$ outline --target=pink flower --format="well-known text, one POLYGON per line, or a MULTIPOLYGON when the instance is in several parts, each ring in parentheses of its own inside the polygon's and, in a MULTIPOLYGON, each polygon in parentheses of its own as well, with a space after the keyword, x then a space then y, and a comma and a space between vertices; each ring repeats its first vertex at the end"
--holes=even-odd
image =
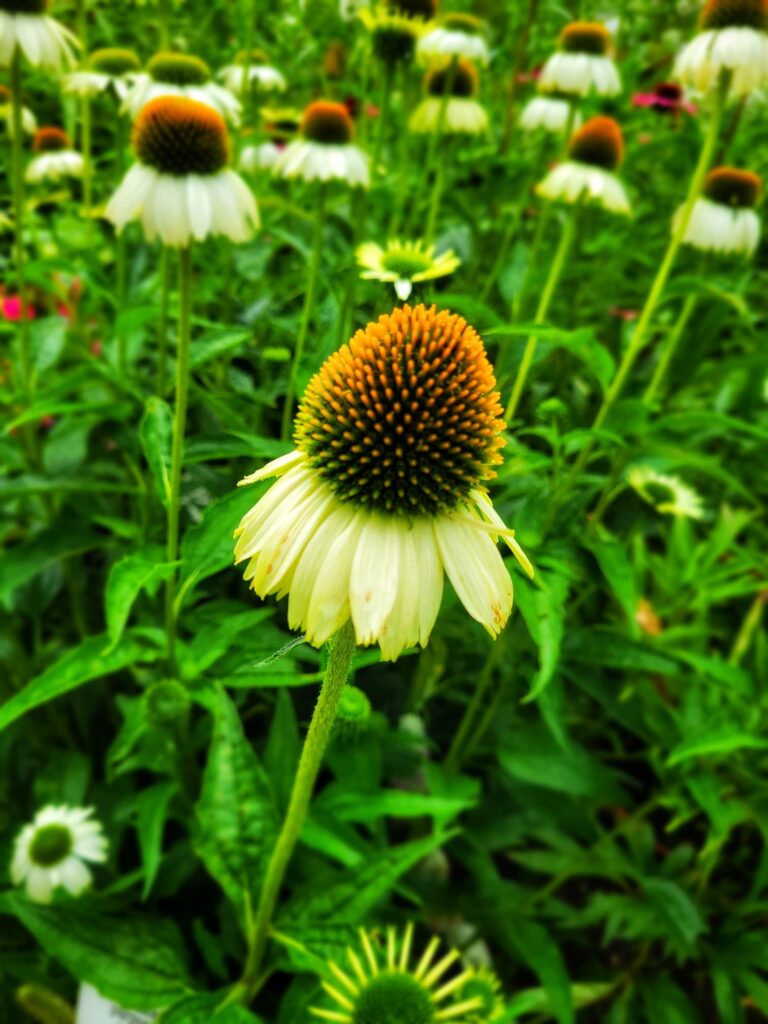
POLYGON ((655 86, 653 92, 634 94, 632 100, 633 106, 649 107, 659 113, 669 113, 676 115, 683 111, 695 116, 698 108, 685 100, 682 88, 674 82, 661 82, 655 86))
MULTIPOLYGON (((4 319, 12 322, 19 321, 22 316, 22 306, 20 295, 2 296, 2 314, 4 319)), ((26 319, 33 319, 37 316, 35 308, 28 302, 26 304, 26 319)))

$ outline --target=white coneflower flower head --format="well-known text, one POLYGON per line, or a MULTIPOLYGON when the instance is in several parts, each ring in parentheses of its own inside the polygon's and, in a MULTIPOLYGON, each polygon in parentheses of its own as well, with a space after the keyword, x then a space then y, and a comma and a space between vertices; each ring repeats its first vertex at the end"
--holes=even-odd
POLYGON ((49 903, 56 887, 62 887, 75 896, 80 895, 92 883, 92 875, 86 863, 103 863, 107 856, 107 844, 100 822, 90 820, 94 808, 76 808, 64 806, 47 806, 38 812, 33 821, 22 830, 15 841, 10 873, 14 885, 24 886, 30 899, 40 903, 49 903))
POLYGON ((621 92, 621 81, 618 70, 611 56, 611 35, 603 24, 595 22, 575 22, 566 26, 561 33, 558 42, 558 51, 545 62, 539 80, 540 87, 544 90, 556 90, 572 96, 585 96, 594 91, 598 96, 613 96, 621 92))
POLYGON ((365 279, 392 283, 400 301, 407 301, 413 288, 413 284, 446 276, 459 267, 460 260, 451 249, 435 255, 435 247, 420 240, 408 241, 393 239, 387 242, 384 248, 373 242, 368 242, 359 246, 356 252, 357 263, 365 270, 360 276, 365 279))
POLYGON ((409 923, 402 936, 398 936, 394 928, 388 928, 383 942, 376 933, 360 931, 360 946, 347 949, 346 962, 329 961, 327 976, 322 985, 334 1008, 312 1007, 309 1011, 317 1018, 342 1024, 438 1024, 445 1021, 454 1024, 471 1024, 478 1021, 477 1011, 483 1006, 479 996, 465 997, 457 993, 472 977, 472 970, 455 971, 456 965, 460 963, 460 954, 454 950, 439 956, 440 939, 432 938, 421 956, 413 956, 413 925, 409 923))
POLYGON ((235 125, 240 123, 241 107, 239 100, 227 89, 212 80, 210 68, 205 61, 193 55, 170 52, 160 52, 152 57, 147 65, 146 72, 138 76, 125 100, 124 107, 135 117, 146 103, 161 96, 178 96, 187 98, 210 106, 235 125))
POLYGON ((576 130, 581 125, 581 115, 574 109, 573 98, 564 93, 540 91, 524 106, 519 119, 519 126, 525 131, 533 132, 540 131, 562 136, 570 129, 576 130))
POLYGON ((84 169, 84 161, 82 155, 73 149, 71 141, 66 132, 56 126, 49 126, 38 129, 33 141, 33 148, 36 155, 28 165, 25 174, 26 180, 33 183, 47 180, 58 181, 66 177, 81 177, 84 169))
POLYGON ((674 74, 681 82, 703 93, 708 93, 718 86, 724 74, 730 75, 729 96, 735 98, 746 96, 768 84, 768 0, 708 0, 702 12, 699 23, 700 31, 681 51, 676 60, 674 74))
POLYGON ((490 59, 488 46, 485 36, 485 24, 478 18, 468 13, 450 13, 442 16, 433 27, 422 35, 417 44, 417 56, 422 63, 443 66, 458 58, 468 59, 482 65, 487 65, 490 59))
POLYGON ((350 186, 368 188, 370 181, 369 158, 354 142, 354 124, 347 108, 342 104, 324 100, 319 100, 310 104, 304 112, 300 127, 300 137, 289 144, 274 169, 275 174, 287 178, 300 178, 304 180, 325 182, 333 180, 343 181, 350 186))
POLYGON ((473 64, 465 59, 454 64, 433 67, 425 76, 424 85, 425 97, 414 110, 409 120, 409 129, 416 134, 432 134, 438 132, 448 135, 457 134, 484 134, 488 128, 488 114, 476 98, 479 90, 479 79, 477 71, 473 64))
POLYGON ((425 24, 422 20, 400 12, 396 9, 380 2, 375 8, 363 7, 358 12, 358 16, 370 33, 372 52, 383 63, 391 68, 411 62, 414 56, 417 40, 425 29, 425 24))
POLYGON ((614 119, 602 115, 591 119, 573 134, 568 147, 568 159, 554 168, 536 187, 537 194, 552 201, 561 201, 571 204, 580 202, 594 203, 613 213, 629 214, 631 209, 623 186, 616 173, 623 160, 624 150, 623 135, 620 127, 614 119))
POLYGON ((284 76, 270 64, 266 53, 258 48, 246 51, 241 51, 235 56, 234 63, 222 68, 219 74, 228 90, 239 96, 249 88, 257 89, 262 92, 284 92, 287 86, 284 76))
MULTIPOLYGON (((701 196, 696 200, 683 236, 683 242, 701 250, 731 255, 751 256, 759 243, 761 232, 760 220, 755 210, 761 194, 762 184, 759 176, 749 171, 730 167, 719 167, 710 172, 705 180, 701 196)), ((676 213, 673 225, 674 231, 684 215, 683 206, 676 213)))
POLYGON ((258 214, 254 198, 244 181, 227 166, 230 155, 229 135, 223 117, 209 106, 182 97, 166 96, 153 100, 143 107, 133 129, 133 147, 138 161, 128 172, 106 207, 106 215, 120 231, 130 220, 139 219, 149 241, 158 236, 168 246, 187 246, 194 239, 199 241, 211 235, 223 235, 236 242, 246 241, 258 225, 258 214))
POLYGON ((76 62, 75 51, 80 45, 76 36, 57 21, 46 14, 51 0, 0 0, 0 66, 9 67, 18 48, 30 64, 59 72, 65 67, 72 67, 76 62))
POLYGON ((704 506, 700 495, 676 476, 659 472, 649 465, 633 465, 627 470, 626 479, 629 484, 643 500, 652 505, 659 513, 700 520, 704 517, 704 506))
POLYGON ((407 646, 426 645, 439 610, 445 570, 466 610, 495 637, 512 611, 512 581, 495 543, 502 537, 528 572, 531 565, 487 498, 485 486, 501 460, 504 421, 492 369, 478 334, 460 316, 430 307, 404 305, 361 330, 326 361, 305 390, 295 422, 296 450, 242 480, 243 485, 276 475, 281 478, 245 516, 237 529, 236 562, 248 561, 245 577, 257 594, 287 596, 290 628, 302 628, 311 643, 320 646, 351 617, 358 644, 379 644, 383 659, 394 661, 407 646))
POLYGON ((140 72, 141 66, 138 56, 133 50, 116 48, 107 48, 94 51, 89 57, 85 69, 73 72, 64 78, 64 91, 86 96, 93 96, 111 89, 121 101, 128 95, 131 83, 140 72))

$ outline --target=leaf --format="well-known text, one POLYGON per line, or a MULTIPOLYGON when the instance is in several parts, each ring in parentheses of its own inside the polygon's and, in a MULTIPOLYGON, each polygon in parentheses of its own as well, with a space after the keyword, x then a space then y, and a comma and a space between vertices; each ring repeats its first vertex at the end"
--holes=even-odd
POLYGON ((222 1005, 227 996, 226 992, 216 994, 197 995, 186 997, 161 1013, 155 1024, 227 1024, 261 1024, 261 1020, 244 1007, 234 1004, 222 1005))
POLYGON ((287 808, 293 780, 298 763, 301 746, 298 725, 291 695, 286 689, 280 689, 277 695, 277 701, 264 754, 264 766, 271 780, 272 789, 281 808, 287 808))
POLYGON ((105 598, 107 631, 113 643, 117 643, 123 632, 133 605, 140 592, 156 583, 169 577, 178 563, 164 561, 162 548, 156 545, 151 545, 126 556, 112 566, 106 583, 105 598))
POLYGON ((155 647, 150 647, 144 638, 126 633, 117 646, 113 645, 106 634, 91 637, 69 651, 0 707, 0 731, 29 711, 77 688, 87 682, 104 677, 135 663, 152 663, 159 657, 160 651, 155 647))
POLYGON ((221 328, 210 332, 195 340, 191 355, 190 364, 191 369, 198 369, 213 359, 236 350, 252 337, 252 332, 248 330, 227 328, 221 328))
POLYGON ((196 807, 199 832, 196 841, 196 849, 211 875, 217 880, 231 901, 237 906, 248 906, 259 886, 278 831, 278 817, 274 800, 266 773, 244 735, 236 707, 223 689, 219 688, 212 741, 205 772, 201 795, 196 807))
POLYGON ((627 670, 631 673, 647 672, 670 676, 681 673, 681 667, 670 652, 659 650, 644 642, 630 639, 604 628, 585 629, 587 628, 568 630, 563 641, 563 650, 569 659, 587 664, 627 670))
POLYGON ((697 735, 688 737, 671 752, 667 760, 668 766, 674 766, 696 757, 705 756, 724 756, 736 750, 749 749, 768 749, 768 739, 740 731, 738 728, 726 726, 721 728, 709 729, 697 735))
POLYGON ((4 600, 17 588, 41 572, 48 566, 65 558, 104 545, 105 539, 77 524, 70 527, 57 526, 40 532, 20 543, 4 550, 0 558, 0 600, 4 600))
POLYGON ((315 810, 331 815, 341 822, 365 823, 375 821, 383 817, 400 817, 404 818, 428 816, 452 818, 477 804, 479 793, 466 798, 437 796, 429 794, 413 793, 397 789, 366 793, 336 789, 332 793, 324 792, 315 803, 315 810))
POLYGON ((539 659, 539 669, 531 682, 525 701, 531 701, 537 698, 552 680, 558 668, 561 644, 564 632, 565 604, 570 584, 565 577, 552 572, 545 573, 539 570, 535 584, 522 577, 516 584, 517 602, 532 638, 538 647, 539 659))
POLYGON ((170 495, 170 474, 172 439, 173 430, 171 409, 161 398, 152 397, 147 402, 139 427, 139 435, 146 459, 154 480, 156 492, 164 506, 167 506, 170 495))
POLYGON ((4 904, 35 937, 48 954, 56 958, 77 979, 91 984, 103 995, 128 1009, 149 1010, 163 1008, 190 990, 180 951, 180 938, 175 925, 168 919, 143 916, 103 916, 91 905, 45 907, 30 903, 17 893, 8 893, 4 904))
POLYGON ((265 485, 240 488, 213 503, 206 511, 201 522, 187 531, 184 537, 181 550, 182 559, 180 596, 205 578, 228 567, 234 566, 234 546, 233 533, 243 516, 258 500, 269 485, 269 481, 265 485))
POLYGON ((684 890, 677 884, 667 879, 657 878, 646 878, 641 881, 647 898, 657 914, 664 922, 671 933, 677 936, 687 947, 692 947, 699 936, 706 931, 706 925, 698 909, 684 890))
POLYGON ((441 846, 450 838, 450 833, 440 833, 424 839, 404 844, 366 857, 356 869, 346 871, 340 881, 320 887, 312 885, 306 890, 298 890, 283 907, 277 925, 279 930, 301 937, 296 925, 311 924, 357 925, 370 910, 388 894, 398 879, 416 863, 441 846))
POLYGON ((545 991, 549 1008, 560 1024, 572 1024, 575 1019, 573 1006, 571 982, 564 960, 558 946, 546 930, 539 924, 526 918, 516 917, 502 928, 499 937, 535 972, 545 991))
POLYGON ((143 901, 149 894, 161 862, 163 831, 169 803, 178 788, 175 780, 155 784, 140 792, 137 797, 137 832, 144 871, 144 884, 142 894, 143 901))
POLYGON ((639 597, 635 581, 635 573, 625 546, 605 532, 600 540, 593 539, 585 545, 595 558, 615 597, 621 606, 634 637, 639 636, 640 631, 636 616, 639 597))

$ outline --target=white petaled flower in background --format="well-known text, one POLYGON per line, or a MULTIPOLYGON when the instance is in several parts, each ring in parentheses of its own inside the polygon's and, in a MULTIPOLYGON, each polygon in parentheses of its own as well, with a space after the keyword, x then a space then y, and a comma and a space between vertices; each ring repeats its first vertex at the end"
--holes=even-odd
POLYGON ((82 96, 92 97, 109 90, 113 91, 120 101, 125 100, 135 79, 140 72, 141 67, 139 59, 133 51, 126 49, 108 49, 95 50, 89 57, 85 69, 73 71, 63 78, 63 91, 82 96))
POLYGON ((342 1024, 478 1024, 492 1020, 483 1012, 486 986, 476 985, 476 992, 465 991, 477 974, 471 969, 461 969, 461 954, 454 949, 437 956, 441 941, 436 937, 432 938, 421 955, 413 956, 413 924, 409 922, 400 938, 393 927, 387 928, 384 940, 374 932, 359 931, 359 947, 346 949, 346 960, 329 960, 322 986, 333 1008, 311 1007, 310 1012, 315 1018, 342 1024))
POLYGON ((104 863, 107 858, 107 842, 100 823, 90 819, 94 808, 79 808, 64 806, 47 806, 38 812, 32 822, 23 828, 15 841, 10 869, 13 885, 24 886, 30 899, 38 903, 49 903, 56 888, 61 887, 77 897, 92 884, 92 875, 86 863, 104 863))
POLYGON ((260 112, 264 122, 264 130, 270 138, 260 143, 249 143, 244 145, 240 154, 238 165, 241 170, 247 173, 256 173, 262 170, 273 171, 286 149, 287 144, 297 136, 300 128, 301 115, 293 109, 265 108, 260 112))
POLYGON ((58 127, 43 127, 38 130, 34 137, 33 148, 36 155, 27 166, 25 173, 26 180, 31 183, 37 183, 49 180, 58 181, 67 177, 82 178, 84 167, 84 160, 81 154, 73 149, 68 134, 58 127))
POLYGON ((319 647, 351 618, 358 645, 378 644, 384 660, 395 660, 406 647, 427 644, 440 607, 445 572, 468 613, 496 637, 512 612, 513 582, 496 544, 503 538, 527 573, 533 573, 530 563, 488 498, 485 487, 501 460, 504 424, 495 378, 480 337, 462 318, 447 311, 405 305, 367 325, 327 360, 306 388, 295 422, 295 450, 243 479, 243 485, 277 476, 278 480, 243 518, 236 532, 235 562, 248 562, 244 577, 259 596, 287 596, 290 628, 302 629, 311 643, 319 647))
POLYGON ((81 44, 74 34, 46 13, 51 0, 0 0, 0 66, 9 67, 18 49, 31 65, 58 72, 77 63, 75 53, 81 44))
MULTIPOLYGON (((683 236, 683 242, 701 250, 731 255, 751 256, 759 244, 761 232, 760 220, 755 210, 761 194, 761 178, 752 172, 730 167, 720 167, 710 172, 704 182, 703 195, 696 200, 683 236)), ((682 208, 677 211, 673 224, 674 231, 684 213, 682 208)))
POLYGON ((124 108, 135 118, 146 103, 161 96, 178 96, 197 101, 213 108, 234 125, 239 125, 241 116, 241 104, 237 97, 227 89, 212 80, 210 69, 204 61, 191 55, 161 52, 155 55, 147 64, 147 72, 137 75, 124 101, 124 108))
POLYGON ((236 95, 241 95, 250 89, 266 92, 274 91, 283 92, 287 87, 286 80, 280 71, 270 65, 266 54, 261 50, 241 51, 235 58, 235 62, 222 68, 218 74, 227 90, 236 95))
POLYGON ((675 62, 674 75, 679 81, 702 93, 708 93, 716 88, 723 74, 730 74, 729 95, 733 98, 747 96, 768 84, 768 0, 709 0, 702 12, 699 23, 700 31, 680 52, 675 62))
POLYGON ((469 61, 461 60, 458 64, 434 68, 427 73, 424 84, 426 96, 414 110, 409 120, 409 129, 416 134, 484 134, 488 129, 488 116, 486 110, 476 99, 479 87, 477 71, 469 61))
POLYGON ((643 500, 652 505, 659 513, 699 520, 704 517, 704 506, 700 495, 676 476, 659 472, 649 465, 636 465, 629 467, 626 473, 627 482, 643 500))
POLYGON ((365 269, 360 276, 364 279, 392 283, 399 301, 407 301, 415 283, 436 279, 450 274, 460 266, 460 260, 451 249, 435 255, 435 246, 419 241, 402 241, 395 239, 388 241, 384 248, 373 242, 361 244, 356 251, 357 263, 365 269))
POLYGON ((528 101, 521 113, 519 119, 519 125, 522 130, 532 132, 541 131, 557 135, 564 135, 569 129, 574 130, 581 126, 581 115, 574 109, 572 100, 564 95, 550 94, 542 92, 528 101))
POLYGON ((603 24, 588 22, 575 22, 566 26, 561 33, 558 42, 558 51, 546 61, 541 71, 539 86, 544 91, 558 91, 568 95, 584 97, 593 92, 600 96, 612 96, 621 93, 621 79, 617 68, 611 56, 611 36, 603 24))
POLYGON ((423 63, 430 65, 444 65, 457 58, 467 59, 484 66, 489 63, 490 56, 483 22, 472 15, 463 13, 450 13, 441 17, 436 24, 422 35, 417 44, 417 58, 423 63))
POLYGON ((426 29, 426 23, 421 19, 399 11, 394 7, 382 2, 373 7, 363 7, 358 12, 358 17, 370 33, 372 52, 379 60, 392 69, 400 65, 410 64, 415 54, 417 41, 426 29))
POLYGON ((211 235, 221 235, 240 243, 251 237, 259 222, 255 199, 244 181, 229 167, 230 147, 227 127, 221 115, 209 106, 182 97, 166 96, 154 100, 143 107, 134 125, 132 141, 137 161, 128 172, 107 205, 106 216, 120 231, 130 220, 140 220, 146 237, 151 241, 158 237, 167 246, 188 246, 193 239, 200 241, 211 235))
POLYGON ((289 143, 274 169, 275 174, 282 177, 324 182, 335 180, 343 181, 351 187, 368 187, 370 182, 369 157, 354 142, 354 124, 347 108, 341 104, 319 99, 308 106, 303 115, 300 127, 300 137, 289 143))
POLYGON ((572 137, 568 147, 568 159, 554 168, 536 187, 537 194, 551 201, 561 201, 571 204, 580 202, 596 204, 613 213, 630 214, 631 208, 624 187, 616 172, 622 163, 624 149, 622 132, 617 122, 612 118, 600 116, 587 121, 572 137))
MULTIPOLYGON (((12 95, 10 91, 7 87, 0 85, 0 120, 5 126, 8 133, 9 137, 13 138, 13 110, 12 95)), ((27 134, 33 135, 37 130, 37 120, 32 110, 26 107, 22 107, 21 114, 21 119, 22 131, 27 134)))

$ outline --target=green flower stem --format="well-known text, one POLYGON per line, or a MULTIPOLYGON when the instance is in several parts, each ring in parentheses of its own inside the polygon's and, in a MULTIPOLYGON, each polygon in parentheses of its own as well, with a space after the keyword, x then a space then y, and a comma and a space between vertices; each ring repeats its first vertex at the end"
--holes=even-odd
POLYGON ((305 820, 316 781, 355 650, 355 634, 352 624, 349 620, 330 640, 327 666, 318 699, 304 744, 284 821, 270 858, 249 940, 247 958, 242 978, 237 988, 245 1005, 249 1002, 259 981, 259 973, 269 934, 272 919, 285 873, 305 820))
POLYGON ((525 60, 532 27, 536 21, 538 10, 539 0, 529 0, 528 7, 523 23, 516 34, 516 41, 515 54, 510 74, 510 82, 503 134, 499 147, 499 154, 507 153, 513 134, 516 105, 520 83, 519 79, 525 60))
MULTIPOLYGON (((443 93, 441 97, 437 121, 434 132, 430 136, 423 178, 424 185, 421 191, 426 194, 429 188, 429 183, 441 169, 435 167, 440 147, 440 142, 444 134, 444 128, 448 105, 451 95, 459 57, 453 56, 448 67, 443 93)), ((430 207, 434 204, 435 189, 433 185, 430 195, 430 207)), ((413 209, 413 216, 417 215, 421 205, 417 200, 413 209)))
POLYGON ((83 162, 83 200, 84 216, 90 221, 93 206, 92 195, 93 176, 92 167, 92 130, 91 101, 89 95, 84 95, 82 99, 81 116, 81 139, 83 162))
POLYGON ((297 379, 307 336, 315 303, 323 238, 326 216, 326 186, 320 183, 318 189, 313 242, 306 284, 305 299, 300 327, 296 342, 283 409, 281 435, 283 440, 288 440, 291 433, 297 379))
POLYGON ((747 653, 755 637, 760 629, 765 607, 768 602, 768 590, 762 589, 755 597, 740 628, 728 657, 728 663, 732 665, 739 665, 747 653))
POLYGON ((158 362, 157 393, 159 398, 164 398, 167 386, 168 336, 169 305, 171 272, 168 248, 162 248, 159 271, 161 282, 160 312, 158 330, 158 362))
POLYGON ((27 314, 24 239, 24 166, 21 89, 21 53, 17 45, 11 63, 12 120, 12 182, 14 225, 14 249, 16 280, 20 306, 19 327, 21 389, 27 402, 31 401, 34 389, 34 384, 29 325, 27 314))
MULTIPOLYGON (((554 295, 576 234, 580 203, 575 203, 570 209, 563 227, 559 243, 534 317, 535 323, 540 324, 546 319, 552 299, 554 295)), ((517 410, 538 343, 537 334, 532 334, 528 339, 505 413, 505 422, 510 423, 517 410)))
POLYGON ((158 0, 159 30, 159 49, 166 52, 170 47, 170 35, 171 5, 170 0, 158 0))
POLYGON ((458 770, 466 757, 467 749, 467 738, 486 700, 487 691, 493 679, 496 667, 506 650, 509 634, 508 626, 495 641, 484 661, 479 674, 477 683, 454 736, 445 759, 445 768, 451 770, 458 770))
POLYGON ((384 69, 384 75, 380 100, 376 139, 375 139, 371 162, 371 176, 374 181, 377 174, 385 137, 391 106, 391 102, 395 77, 395 64, 387 62, 384 69))
POLYGON ((76 30, 84 53, 87 53, 88 43, 87 0, 77 0, 76 7, 76 30))
MULTIPOLYGON (((703 183, 710 166, 716 145, 726 97, 730 84, 730 75, 723 74, 716 90, 708 130, 690 184, 687 196, 669 243, 624 356, 602 402, 592 426, 593 433, 600 430, 620 395, 638 356, 646 343, 652 319, 662 297, 665 286, 673 267, 696 202, 700 195, 703 183)), ((595 441, 588 441, 582 450, 563 486, 559 501, 563 499, 587 464, 595 441)))
MULTIPOLYGON (((118 315, 125 310, 127 291, 127 257, 125 236, 122 231, 116 238, 115 242, 116 310, 118 315)), ((124 328, 117 327, 117 365, 120 375, 124 377, 128 371, 127 336, 124 328)))
POLYGON ((428 245, 433 243, 436 227, 437 219, 441 202, 445 178, 445 174, 444 161, 438 161, 433 183, 431 195, 430 204, 424 235, 425 240, 428 245))
POLYGON ((663 344, 660 358, 652 378, 643 396, 644 403, 649 406, 653 404, 682 336, 697 305, 699 297, 698 293, 692 291, 686 298, 676 322, 663 344))
POLYGON ((513 297, 511 309, 512 320, 517 321, 520 317, 523 310, 523 306, 530 284, 533 270, 536 265, 539 251, 543 242, 552 213, 553 207, 551 203, 547 202, 540 210, 523 277, 517 292, 513 297))
MULTIPOLYGON (((181 482, 184 441, 186 423, 189 370, 192 278, 191 267, 191 250, 189 246, 181 249, 179 255, 179 320, 175 404, 169 497, 167 513, 167 533, 166 556, 168 562, 174 562, 178 559, 181 482)), ((177 579, 176 571, 166 580, 165 595, 165 620, 169 663, 174 666, 176 622, 174 605, 177 579)))

